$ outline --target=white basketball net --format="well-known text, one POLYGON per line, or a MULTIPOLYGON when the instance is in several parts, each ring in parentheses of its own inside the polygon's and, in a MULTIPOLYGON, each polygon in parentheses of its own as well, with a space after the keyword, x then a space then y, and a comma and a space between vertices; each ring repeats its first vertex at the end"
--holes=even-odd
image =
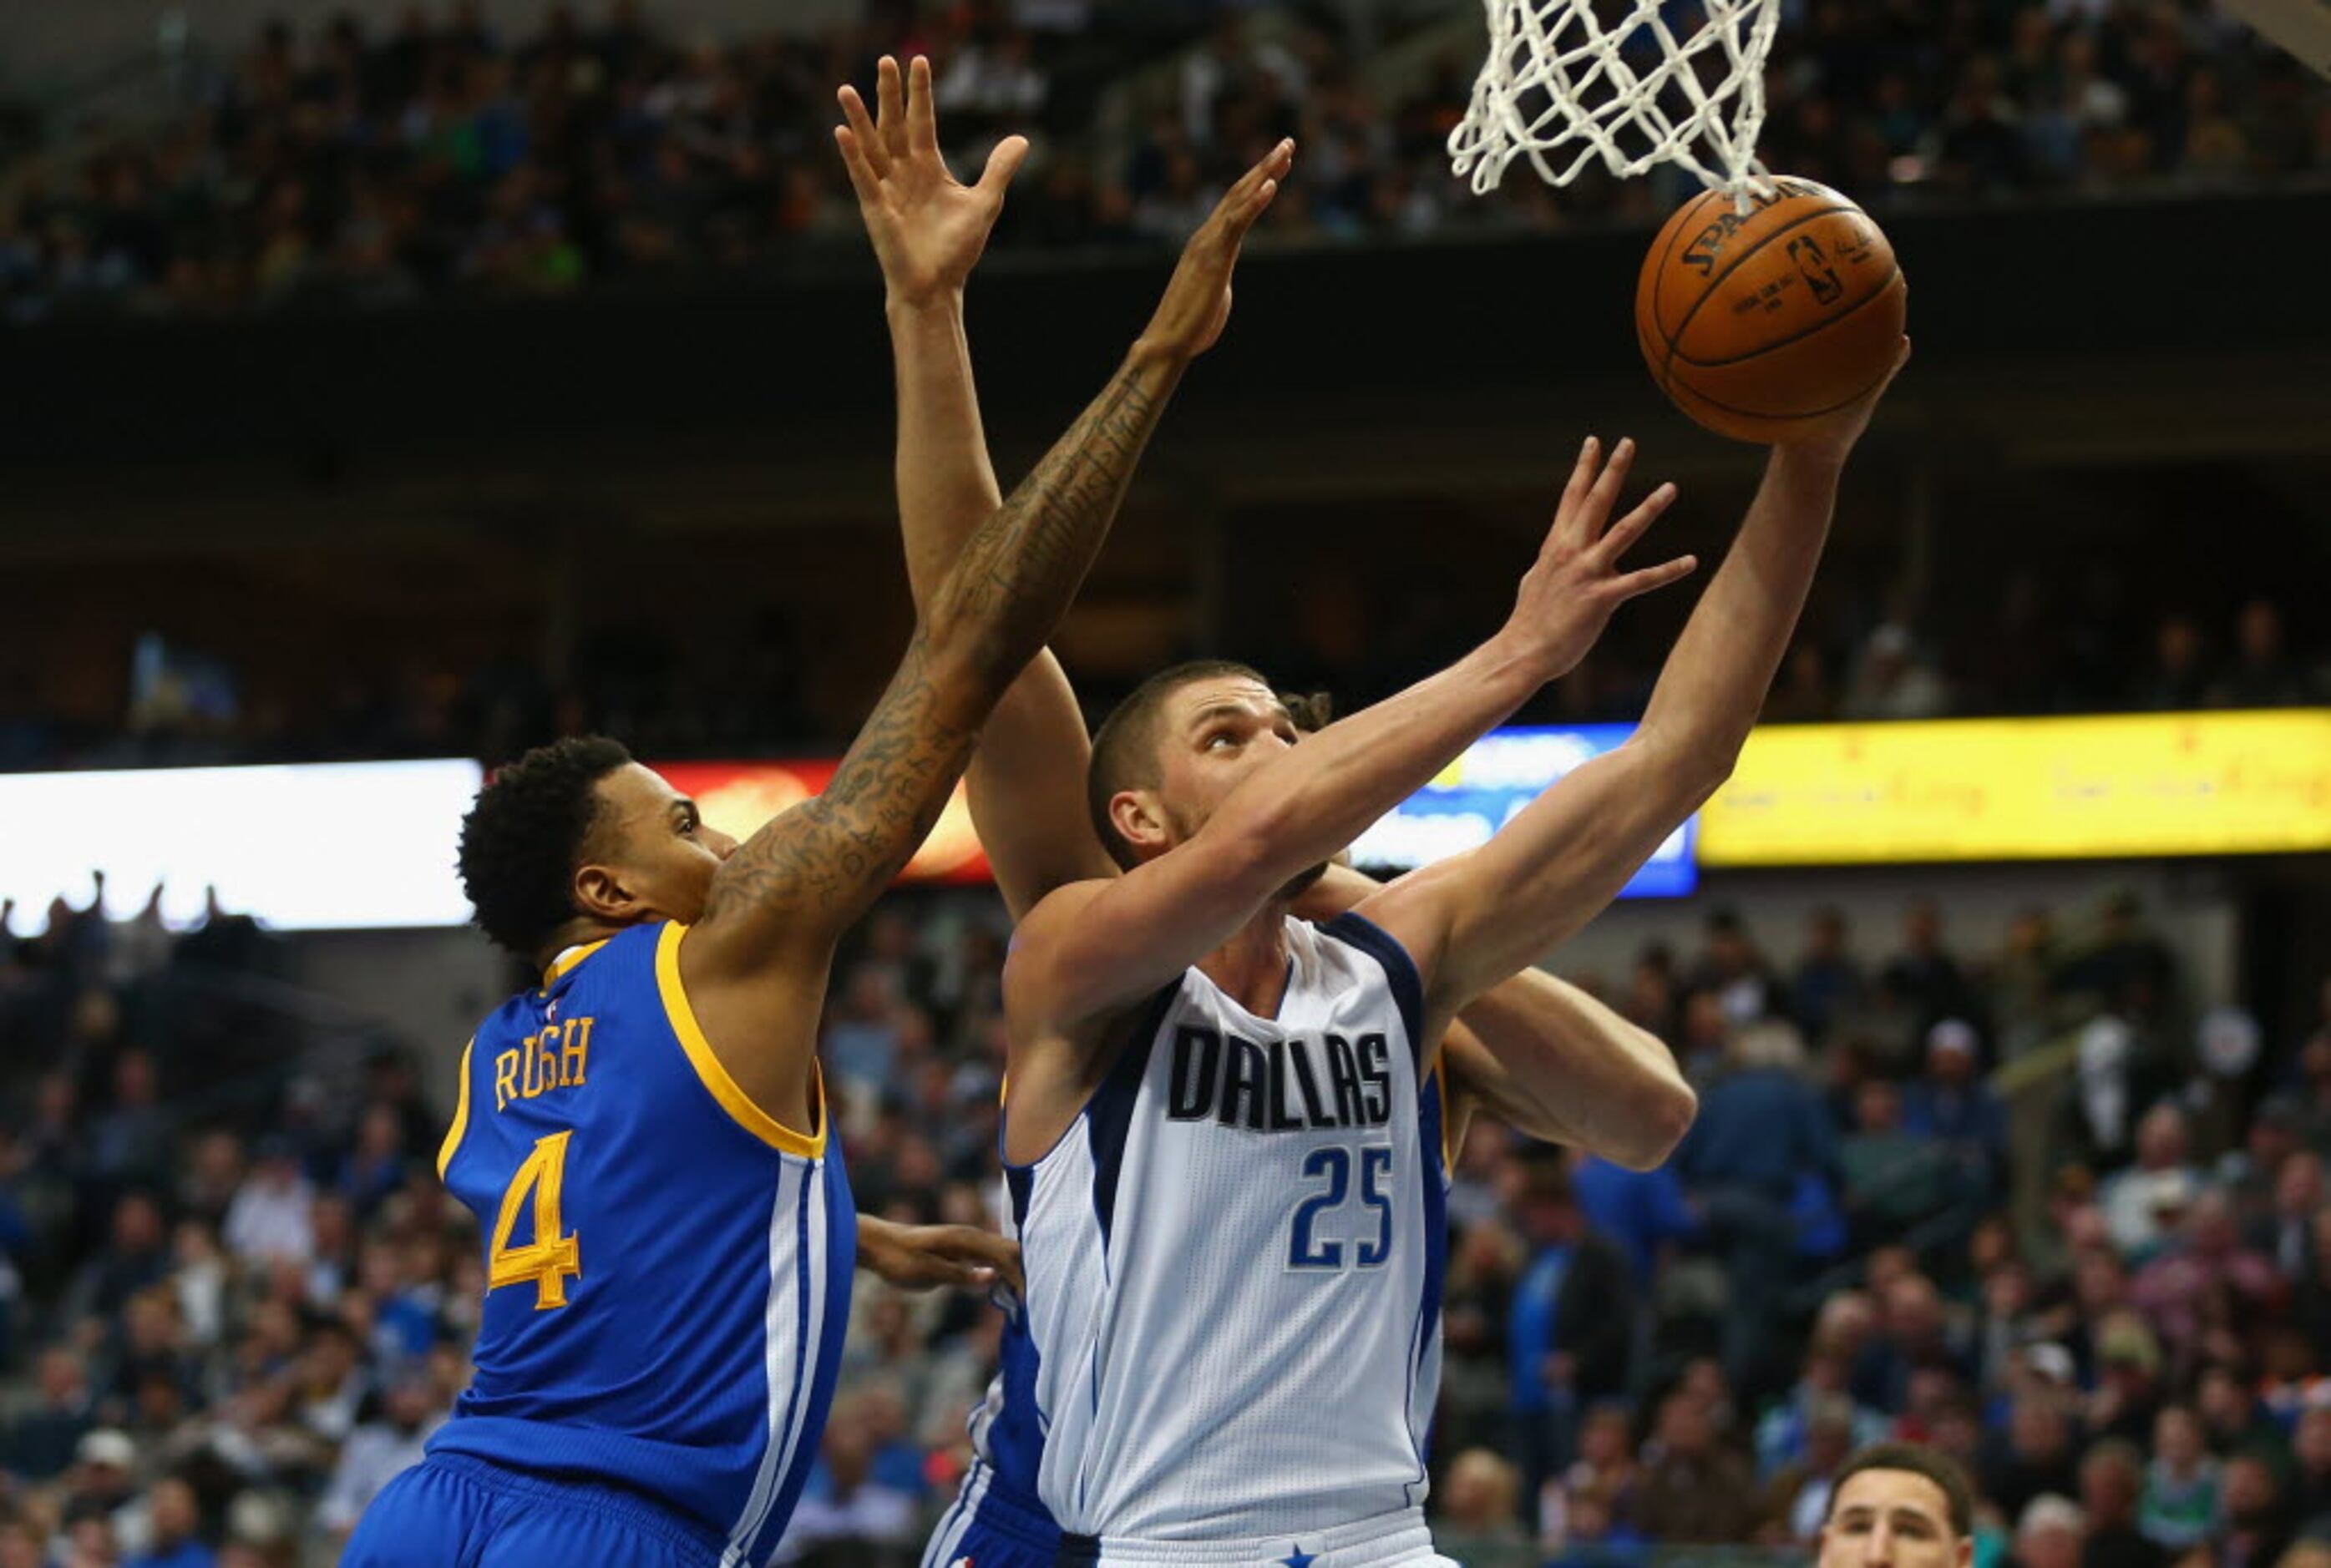
POLYGON ((1614 177, 1633 177, 1663 162, 1681 165, 1708 185, 1740 193, 1765 181, 1754 147, 1765 114, 1763 67, 1778 23, 1780 0, 1599 0, 1602 12, 1625 15, 1608 24, 1597 16, 1598 0, 1486 0, 1491 43, 1466 117, 1448 140, 1455 173, 1484 195, 1498 184, 1511 161, 1524 156, 1547 182, 1565 186, 1597 156, 1614 177))

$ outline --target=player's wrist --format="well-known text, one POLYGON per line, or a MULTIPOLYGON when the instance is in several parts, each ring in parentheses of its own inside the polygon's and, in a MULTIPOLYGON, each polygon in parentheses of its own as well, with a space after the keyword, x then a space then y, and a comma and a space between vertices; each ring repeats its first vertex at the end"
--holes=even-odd
POLYGON ((1476 667, 1469 672, 1469 683, 1493 690, 1518 704, 1565 671, 1576 660, 1566 658, 1563 646, 1542 631, 1509 622, 1476 650, 1470 661, 1476 667))
POLYGON ((1857 442, 1854 436, 1822 435, 1774 445, 1770 461, 1792 479, 1834 483, 1841 475, 1857 442))
POLYGON ((961 313, 965 294, 965 280, 948 278, 908 284, 886 279, 886 311, 894 317, 926 317, 961 313))
POLYGON ((1146 332, 1135 341, 1127 355, 1127 366, 1136 368, 1156 367, 1179 371, 1186 368, 1196 356, 1196 350, 1165 335, 1146 332))

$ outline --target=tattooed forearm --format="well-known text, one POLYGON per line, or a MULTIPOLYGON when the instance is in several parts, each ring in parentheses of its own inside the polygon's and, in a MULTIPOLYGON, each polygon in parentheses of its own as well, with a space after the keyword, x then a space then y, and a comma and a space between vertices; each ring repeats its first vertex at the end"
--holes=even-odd
POLYGON ((933 602, 933 636, 953 652, 959 638, 978 697, 990 705, 1048 638, 1095 556, 1179 375, 1176 362, 1137 359, 1127 365, 999 508, 968 540, 933 602))
POLYGON ((745 910, 773 917, 797 936, 831 936, 859 916, 897 875, 932 828, 967 763, 980 726, 1022 669, 1050 636, 1093 560, 1183 367, 1181 360, 1137 355, 1006 500, 970 537, 937 590, 900 667, 823 794, 773 821, 728 858, 714 881, 704 918, 709 922, 745 910))
POLYGON ((825 793, 771 822, 730 856, 713 882, 704 917, 711 921, 743 907, 783 908, 799 913, 830 912, 845 920, 897 875, 935 823, 969 755, 976 732, 947 725, 937 711, 937 692, 928 674, 928 639, 919 633, 825 793))

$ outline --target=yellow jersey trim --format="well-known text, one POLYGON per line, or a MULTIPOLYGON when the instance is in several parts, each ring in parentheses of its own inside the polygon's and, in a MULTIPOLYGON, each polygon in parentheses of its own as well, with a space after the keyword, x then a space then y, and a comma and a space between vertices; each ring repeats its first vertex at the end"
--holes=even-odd
POLYGON ((474 1040, 465 1043, 461 1058, 456 1107, 452 1120, 439 1151, 436 1167, 442 1183, 465 1134, 471 1103, 471 1066, 474 1040))
POLYGON ((669 1022, 701 1082, 720 1106, 743 1128, 777 1150, 812 1159, 824 1155, 829 1128, 821 1071, 813 1079, 812 1108, 819 1131, 813 1136, 786 1128, 755 1103, 737 1084, 707 1041, 685 993, 679 965, 680 947, 690 927, 673 921, 666 925, 657 942, 656 966, 657 985, 669 1022))
POLYGON ((566 951, 545 971, 541 987, 546 990, 558 979, 573 970, 604 946, 609 939, 601 940, 566 951))

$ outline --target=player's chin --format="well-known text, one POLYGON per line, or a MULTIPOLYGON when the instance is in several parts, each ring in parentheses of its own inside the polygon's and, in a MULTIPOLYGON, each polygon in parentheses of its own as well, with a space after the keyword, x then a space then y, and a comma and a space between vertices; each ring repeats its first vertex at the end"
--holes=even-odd
POLYGON ((1279 898, 1284 901, 1292 901, 1298 898, 1321 879, 1329 869, 1329 862, 1322 862, 1298 875, 1280 890, 1279 898))

